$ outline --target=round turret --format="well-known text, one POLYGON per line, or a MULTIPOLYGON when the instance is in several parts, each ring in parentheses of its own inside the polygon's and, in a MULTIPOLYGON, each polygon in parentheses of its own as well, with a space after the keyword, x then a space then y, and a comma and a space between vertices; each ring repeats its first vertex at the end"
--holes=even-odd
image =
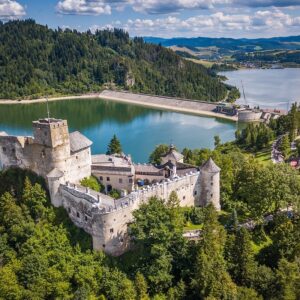
POLYGON ((200 169, 200 190, 201 188, 200 197, 200 205, 202 206, 206 206, 211 203, 213 204, 217 211, 221 210, 220 201, 220 172, 221 170, 214 162, 211 157, 210 159, 203 164, 200 169))

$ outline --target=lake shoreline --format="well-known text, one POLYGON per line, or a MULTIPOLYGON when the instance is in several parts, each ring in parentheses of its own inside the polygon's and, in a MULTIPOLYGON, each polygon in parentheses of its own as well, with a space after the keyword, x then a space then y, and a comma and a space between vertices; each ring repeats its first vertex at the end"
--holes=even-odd
MULTIPOLYGON (((213 110, 216 104, 205 102, 176 98, 160 96, 154 96, 141 94, 137 94, 125 92, 120 92, 105 90, 99 93, 93 93, 76 96, 65 96, 49 98, 48 101, 50 102, 54 101, 96 99, 100 99, 122 103, 137 105, 145 107, 155 108, 165 110, 191 114, 199 116, 213 117, 227 120, 237 122, 237 118, 235 115, 234 117, 216 113, 213 110)), ((0 105, 32 104, 37 103, 42 103, 46 101, 46 98, 38 98, 40 99, 26 100, 6 100, 0 99, 0 105)))

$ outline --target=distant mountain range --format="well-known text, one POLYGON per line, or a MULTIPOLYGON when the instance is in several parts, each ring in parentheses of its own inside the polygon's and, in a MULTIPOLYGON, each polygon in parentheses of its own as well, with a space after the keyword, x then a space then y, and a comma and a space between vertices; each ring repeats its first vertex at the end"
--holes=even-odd
POLYGON ((160 44, 167 47, 176 46, 182 46, 192 48, 196 48, 201 47, 206 48, 211 47, 215 47, 232 51, 246 51, 267 50, 280 49, 291 50, 295 50, 300 49, 300 36, 291 36, 287 37, 282 37, 266 38, 252 39, 240 38, 242 39, 224 38, 210 38, 206 37, 186 38, 173 38, 167 39, 155 37, 144 37, 144 40, 149 43, 160 44))

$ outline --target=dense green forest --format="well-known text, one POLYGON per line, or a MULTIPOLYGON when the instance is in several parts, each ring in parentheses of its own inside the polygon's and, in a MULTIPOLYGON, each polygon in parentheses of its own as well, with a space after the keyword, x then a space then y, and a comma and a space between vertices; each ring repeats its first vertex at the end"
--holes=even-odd
MULTIPOLYGON (((44 180, 29 171, 16 169, 0 171, 0 300, 34 299, 115 300, 190 300, 194 299, 261 300, 300 300, 300 187, 299 170, 294 170, 287 164, 261 164, 248 149, 258 149, 270 139, 283 135, 292 140, 299 134, 300 122, 300 108, 295 104, 287 116, 283 116, 267 125, 248 126, 238 135, 235 142, 222 144, 220 138, 215 137, 215 149, 183 149, 185 163, 200 165, 211 156, 221 169, 221 197, 222 211, 218 213, 212 206, 188 208, 179 207, 179 199, 175 192, 167 199, 152 198, 135 211, 129 232, 132 239, 132 250, 119 257, 111 257, 101 252, 92 252, 91 237, 72 224, 63 208, 55 208, 51 205, 44 180), (196 228, 202 232, 197 242, 183 237, 183 231, 196 228)), ((148 158, 154 162, 168 149, 168 145, 159 145, 148 158)), ((82 184, 98 187, 93 178, 85 178, 82 184)))
MULTIPOLYGON (((199 166, 211 156, 221 168, 221 190, 222 212, 217 213, 211 205, 205 208, 181 208, 175 191, 168 199, 152 198, 135 211, 129 232, 132 238, 132 250, 119 257, 110 257, 101 252, 92 252, 90 237, 72 224, 63 208, 55 208, 51 206, 43 179, 28 171, 13 169, 0 172, 0 299, 50 299, 167 300, 217 299, 248 300, 276 299, 289 300, 300 298, 300 187, 299 172, 284 164, 275 165, 271 164, 263 165, 237 143, 222 144, 219 138, 215 136, 215 149, 183 149, 184 162, 199 166), (183 232, 190 228, 201 229, 201 236, 197 242, 183 238, 183 232)), ((259 142, 261 133, 272 129, 274 136, 283 132, 292 135, 299 129, 299 110, 295 104, 289 115, 276 120, 266 128, 261 126, 244 129, 259 142)), ((163 144, 154 150, 149 160, 154 161, 169 147, 163 144)), ((96 184, 91 178, 83 180, 89 186, 96 184)))
POLYGON ((216 101, 224 99, 227 93, 226 87, 211 71, 200 65, 184 60, 173 52, 159 45, 145 43, 142 38, 131 39, 127 33, 119 29, 98 31, 93 34, 91 31, 81 32, 74 30, 50 29, 46 26, 38 25, 32 19, 23 21, 12 21, 5 23, 0 23, 0 98, 11 98, 15 99, 27 97, 35 98, 46 94, 53 95, 77 94, 98 91, 105 87, 117 87, 133 91, 161 95, 176 96, 211 101, 216 101))

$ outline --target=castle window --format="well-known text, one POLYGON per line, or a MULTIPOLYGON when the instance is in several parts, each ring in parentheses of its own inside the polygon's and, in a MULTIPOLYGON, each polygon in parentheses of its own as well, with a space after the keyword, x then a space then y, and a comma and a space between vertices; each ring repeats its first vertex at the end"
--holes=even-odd
POLYGON ((80 218, 80 214, 81 213, 77 212, 77 218, 80 218))
POLYGON ((86 215, 85 217, 85 221, 87 222, 88 221, 88 217, 86 215))
POLYGON ((15 153, 16 151, 14 147, 12 150, 12 153, 15 153))
POLYGON ((186 198, 186 196, 183 196, 183 200, 187 199, 186 198))
POLYGON ((124 182, 123 181, 120 177, 119 179, 119 182, 120 184, 124 182))
POLYGON ((130 183, 134 182, 133 181, 130 177, 129 182, 130 183))
POLYGON ((213 186, 213 182, 211 182, 211 186, 213 186))
POLYGON ((211 194, 211 197, 213 197, 213 194, 211 194))
POLYGON ((105 248, 105 244, 101 245, 104 247, 102 248, 105 248))
POLYGON ((3 152, 6 152, 6 147, 1 148, 3 149, 3 152))
POLYGON ((197 195, 197 191, 194 191, 194 195, 196 196, 197 195))
POLYGON ((68 212, 70 215, 71 211, 70 206, 68 209, 68 212))
POLYGON ((114 229, 112 227, 110 230, 110 233, 113 233, 114 231, 114 229))
POLYGON ((107 181, 110 181, 110 177, 107 177, 107 181))
POLYGON ((103 181, 103 176, 101 176, 99 177, 100 181, 103 181))

